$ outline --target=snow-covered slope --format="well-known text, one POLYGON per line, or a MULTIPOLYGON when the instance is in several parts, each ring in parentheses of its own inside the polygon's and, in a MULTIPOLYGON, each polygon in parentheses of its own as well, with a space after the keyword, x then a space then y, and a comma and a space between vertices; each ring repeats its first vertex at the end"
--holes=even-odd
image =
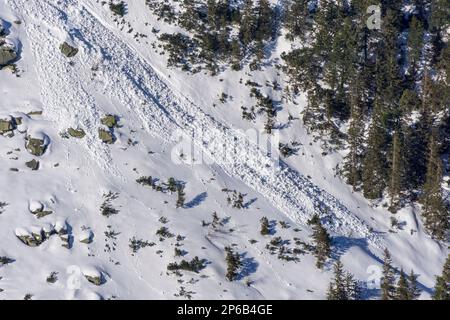
MULTIPOLYGON (((240 119, 240 105, 248 103, 248 94, 238 82, 247 73, 227 71, 217 77, 199 74, 194 76, 165 68, 166 58, 150 48, 151 34, 146 22, 159 25, 142 0, 129 3, 127 18, 135 30, 149 34, 149 40, 138 42, 115 22, 108 8, 98 2, 78 0, 52 1, 0 0, 0 18, 9 23, 9 37, 20 51, 19 78, 5 70, 0 71, 0 115, 21 117, 23 122, 12 137, 0 137, 0 201, 8 203, 0 215, 0 256, 11 257, 15 261, 0 267, 0 298, 23 298, 27 293, 36 298, 177 298, 184 291, 191 292, 192 298, 294 298, 317 299, 324 298, 331 271, 331 260, 324 270, 317 270, 312 254, 298 254, 298 261, 285 261, 270 253, 265 246, 275 236, 280 236, 289 248, 301 247, 300 241, 310 243, 311 230, 307 223, 314 213, 319 213, 334 238, 333 258, 341 257, 346 268, 362 281, 373 281, 385 245, 391 250, 396 267, 415 271, 424 291, 423 298, 429 297, 435 274, 439 274, 447 249, 424 234, 415 208, 407 208, 396 215, 404 227, 394 233, 388 232, 391 214, 382 208, 375 208, 334 176, 333 170, 339 155, 322 157, 320 149, 309 137, 299 121, 279 133, 282 140, 301 139, 301 154, 278 163, 276 151, 271 157, 243 132, 251 126, 240 119), (170 176, 185 183, 186 203, 183 208, 175 208, 176 195, 158 192, 135 183, 140 176, 151 176, 165 182, 170 176), (173 255, 176 244, 185 254, 184 259, 189 260, 196 256, 207 261, 205 268, 198 273, 183 272, 182 277, 167 272, 167 264, 183 259, 173 255), (226 268, 224 247, 231 245, 241 254, 244 264, 239 281, 225 281, 226 268), (109 145, 101 142, 98 136, 102 116, 112 114, 120 116, 120 126, 115 129, 116 143, 109 145), (36 247, 27 246, 16 237, 41 229, 65 229, 36 247), (48 136, 49 144, 43 157, 32 157, 25 148, 25 137, 48 136), (272 221, 286 221, 291 227, 276 226, 274 236, 260 236, 259 221, 264 215, 272 221), (120 213, 109 217, 102 216, 99 209, 109 191, 118 194, 112 202, 120 213), (246 195, 244 208, 239 210, 228 205, 225 189, 236 190, 246 195), (60 53, 59 46, 66 41, 80 50, 70 61, 60 53), (87 133, 84 139, 64 138, 61 132, 79 127, 87 133), (134 253, 129 246, 133 237, 155 243, 134 253), (52 213, 39 219, 31 213, 37 202, 52 213), (218 95, 225 91, 234 97, 232 101, 214 108, 218 95), (174 236, 161 241, 156 232, 164 224, 174 236), (217 228, 207 225, 214 211, 223 220, 217 228), (32 172, 24 163, 34 158, 40 161, 40 169, 32 172), (188 148, 195 149, 194 163, 179 158, 180 152, 190 155, 188 148), (46 278, 53 272, 57 272, 58 281, 49 284, 46 278), (99 276, 103 282, 99 287, 88 280, 99 276), (87 237, 93 237, 90 244, 79 242, 87 237), (63 247, 65 237, 69 239, 69 248, 63 247)), ((251 78, 261 82, 283 79, 271 66, 251 78)), ((279 117, 285 117, 299 107, 285 100, 279 117)), ((365 290, 366 298, 374 297, 376 290, 365 290)), ((276 43, 280 50, 288 44, 276 43)))

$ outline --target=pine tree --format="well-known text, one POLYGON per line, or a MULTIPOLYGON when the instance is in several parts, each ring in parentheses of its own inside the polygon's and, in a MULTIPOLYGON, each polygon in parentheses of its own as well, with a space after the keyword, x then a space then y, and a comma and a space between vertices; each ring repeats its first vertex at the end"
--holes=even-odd
POLYGON ((395 284, 395 280, 394 269, 392 263, 391 255, 387 247, 384 251, 384 258, 382 274, 381 285, 380 284, 381 290, 381 300, 394 300, 396 291, 395 284))
POLYGON ((401 131, 400 127, 394 132, 392 151, 390 173, 389 194, 391 198, 390 209, 392 212, 396 212, 398 208, 400 201, 400 195, 404 188, 404 156, 403 158, 404 151, 401 131))
POLYGON ((313 232, 312 236, 315 246, 315 255, 317 260, 316 265, 320 270, 322 268, 326 260, 331 254, 331 240, 329 235, 327 231, 323 226, 318 216, 316 215, 309 221, 312 221, 313 228, 313 232))
POLYGON ((422 50, 423 46, 424 28, 422 22, 417 18, 414 15, 410 23, 409 27, 408 38, 409 64, 411 69, 410 73, 411 77, 411 81, 414 82, 417 80, 417 77, 422 50))
MULTIPOLYGON (((424 184, 426 172, 428 150, 427 149, 429 136, 431 117, 428 106, 428 104, 424 104, 416 93, 411 90, 405 90, 400 101, 400 107, 403 113, 408 114, 416 110, 420 111, 420 118, 410 126, 405 127, 405 150, 406 166, 407 186, 409 190, 418 189, 424 184)), ((424 82, 428 82, 426 76, 424 82)))
POLYGON ((370 199, 376 199, 381 197, 387 184, 387 178, 388 174, 387 169, 387 161, 385 153, 383 150, 385 150, 388 143, 388 138, 385 120, 381 104, 379 102, 375 108, 367 142, 367 146, 362 169, 363 190, 364 196, 370 199))
POLYGON ((239 37, 245 50, 255 38, 256 20, 254 13, 253 0, 245 0, 244 5, 242 11, 242 18, 239 33, 239 37))
POLYGON ((422 196, 424 225, 428 232, 435 238, 441 240, 446 240, 449 228, 449 218, 450 214, 447 206, 443 199, 441 184, 442 180, 442 171, 443 173, 442 162, 438 150, 438 145, 435 133, 431 134, 430 149, 428 160, 426 180, 423 190, 423 196, 422 196))
POLYGON ((413 270, 411 270, 409 277, 409 296, 410 300, 417 300, 421 295, 421 290, 418 286, 417 277, 417 275, 415 275, 413 270))
POLYGON ((408 280, 403 270, 404 269, 401 269, 400 274, 399 281, 398 279, 395 296, 395 300, 410 300, 410 290, 408 280))
POLYGON ((331 290, 329 291, 328 296, 331 298, 328 300, 348 300, 348 298, 345 281, 345 273, 344 271, 342 262, 338 259, 333 266, 334 272, 334 276, 333 281, 330 285, 331 290))
POLYGON ((353 82, 351 87, 350 100, 351 115, 350 116, 350 123, 348 133, 349 152, 345 159, 344 167, 346 172, 347 183, 353 186, 353 189, 356 190, 356 188, 361 182, 362 166, 364 147, 364 135, 363 108, 360 78, 358 75, 353 82))
POLYGON ((264 217, 260 219, 261 224, 261 228, 260 231, 261 235, 266 235, 270 234, 270 229, 269 222, 267 218, 268 217, 264 217))
POLYGON ((177 188, 177 197, 176 207, 179 208, 184 206, 185 201, 185 197, 184 186, 180 185, 178 185, 177 188))
POLYGON ((177 191, 177 184, 176 180, 172 177, 171 176, 168 180, 167 185, 168 190, 173 193, 177 191))
POLYGON ((327 293, 327 300, 358 300, 360 297, 360 286, 351 273, 344 271, 342 262, 338 259, 333 266, 334 274, 333 280, 330 282, 329 287, 327 293))
POLYGON ((445 263, 443 268, 442 275, 436 277, 436 282, 434 290, 433 299, 436 300, 450 300, 450 255, 448 255, 445 263))
POLYGON ((301 37, 301 39, 304 39, 306 35, 306 32, 310 30, 311 24, 310 20, 311 18, 309 8, 309 0, 290 0, 286 6, 285 19, 285 23, 286 27, 289 32, 287 36, 288 39, 293 39, 296 37, 301 37))
POLYGON ((240 257, 238 253, 234 253, 233 249, 230 247, 226 247, 225 249, 226 253, 227 271, 226 275, 226 279, 229 281, 234 281, 238 275, 238 271, 242 264, 240 257))
POLYGON ((351 273, 347 272, 345 279, 345 283, 347 295, 349 300, 359 300, 361 295, 361 289, 360 285, 357 280, 355 280, 353 275, 351 273))

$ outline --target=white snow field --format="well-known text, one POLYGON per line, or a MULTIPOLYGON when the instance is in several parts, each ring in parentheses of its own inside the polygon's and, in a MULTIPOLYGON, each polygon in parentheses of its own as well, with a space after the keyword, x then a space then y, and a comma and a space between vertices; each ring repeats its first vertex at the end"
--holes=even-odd
MULTIPOLYGON (((439 274, 447 253, 447 246, 433 240, 423 232, 418 207, 408 207, 395 214, 403 228, 391 231, 390 214, 383 206, 375 206, 342 182, 333 171, 341 154, 322 155, 319 143, 314 142, 298 120, 278 133, 283 141, 299 140, 302 144, 299 154, 279 164, 243 132, 251 128, 262 129, 263 123, 250 124, 240 118, 240 105, 251 104, 247 89, 238 82, 248 78, 247 70, 240 72, 226 71, 216 77, 203 74, 191 75, 166 67, 166 58, 149 45, 155 38, 150 27, 164 28, 142 1, 129 1, 126 19, 136 31, 148 34, 148 40, 138 42, 116 22, 108 7, 99 1, 77 0, 0 0, 0 18, 9 30, 8 37, 19 51, 18 77, 8 70, 0 70, 0 119, 11 117, 23 119, 12 137, 0 136, 0 201, 6 204, 0 211, 0 255, 15 260, 0 267, 0 299, 23 299, 27 294, 33 299, 184 299, 190 297, 194 299, 325 299, 334 259, 341 258, 346 269, 367 286, 363 293, 366 299, 377 298, 376 282, 382 261, 382 250, 387 246, 392 254, 395 266, 417 273, 424 300, 430 297, 435 275, 439 274), (333 256, 322 271, 315 268, 315 258, 310 253, 298 254, 298 261, 286 261, 271 253, 265 246, 273 237, 280 236, 288 248, 301 248, 300 242, 311 243, 311 229, 306 222, 316 213, 320 215, 333 238, 333 256), (170 176, 185 183, 186 205, 176 209, 176 194, 158 192, 135 182, 140 176, 151 176, 165 182, 170 176), (238 280, 230 282, 225 279, 226 266, 224 249, 228 245, 242 255, 243 266, 238 280), (98 138, 101 118, 107 114, 118 115, 120 125, 114 131, 117 141, 109 146, 98 138), (169 263, 190 260, 196 256, 207 261, 200 273, 184 271, 178 276, 166 270, 169 263), (25 148, 27 137, 48 139, 43 156, 33 156, 25 148), (276 224, 274 236, 261 236, 259 221, 264 215, 271 221, 287 221, 288 228, 276 224), (245 207, 239 210, 227 204, 225 188, 245 193, 245 207), (109 217, 101 215, 100 208, 110 190, 117 195, 111 202, 119 212, 109 217), (188 152, 189 141, 179 148, 179 136, 192 139, 191 147, 196 150, 194 163, 180 159, 179 152, 188 152), (28 246, 17 237, 43 233, 52 235, 37 246, 28 246), (58 47, 66 41, 80 50, 75 57, 67 60, 58 47), (87 133, 83 139, 67 138, 60 134, 69 128, 81 128, 87 133), (129 243, 133 239, 148 241, 149 245, 133 253, 129 243), (227 92, 234 99, 216 107, 221 92, 227 92), (174 235, 162 240, 156 233, 163 225, 174 235), (24 164, 33 159, 39 160, 39 169, 33 171, 24 164), (215 229, 210 223, 214 211, 222 221, 215 229), (176 246, 183 251, 183 257, 174 257, 176 246), (53 273, 58 279, 53 283, 47 279, 53 273)), ((300 98, 295 101, 283 101, 279 120, 287 119, 289 113, 298 115, 305 102, 300 98)), ((251 79, 261 83, 286 80, 269 66, 251 79)), ((282 41, 276 44, 273 60, 290 45, 282 41)))

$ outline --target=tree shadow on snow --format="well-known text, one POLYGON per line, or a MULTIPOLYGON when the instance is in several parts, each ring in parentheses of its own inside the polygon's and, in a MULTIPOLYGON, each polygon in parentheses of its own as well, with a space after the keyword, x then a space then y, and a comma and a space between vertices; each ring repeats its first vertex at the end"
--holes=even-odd
POLYGON ((192 208, 200 205, 207 197, 207 192, 204 192, 194 197, 192 200, 185 204, 185 207, 188 208, 192 208))
POLYGON ((247 257, 247 253, 243 253, 242 255, 241 253, 241 264, 242 262, 241 270, 238 276, 237 275, 237 280, 240 280, 251 275, 251 274, 256 272, 259 265, 253 257, 247 257))
MULTIPOLYGON (((351 238, 343 236, 337 236, 332 239, 333 251, 331 256, 332 260, 327 265, 331 270, 333 262, 341 258, 342 255, 352 247, 356 246, 358 247, 378 264, 381 265, 383 264, 383 260, 370 251, 367 239, 361 238, 351 238)), ((375 288, 371 282, 370 278, 371 274, 368 270, 367 276, 369 280, 363 281, 362 290, 362 298, 367 299, 379 297, 380 293, 379 288, 375 288)), ((418 281, 417 285, 422 291, 432 295, 433 290, 425 285, 418 281)), ((400 269, 394 267, 396 274, 399 275, 400 273, 400 269)))

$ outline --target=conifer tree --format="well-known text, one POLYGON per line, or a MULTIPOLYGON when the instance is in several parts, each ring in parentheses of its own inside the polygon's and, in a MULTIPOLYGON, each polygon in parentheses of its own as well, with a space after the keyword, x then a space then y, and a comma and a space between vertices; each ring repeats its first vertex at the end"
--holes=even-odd
POLYGON ((404 269, 401 269, 400 274, 399 281, 398 279, 395 296, 395 300, 410 300, 410 290, 408 280, 403 270, 404 269))
POLYGON ((388 173, 387 170, 387 161, 385 153, 383 150, 385 150, 388 143, 387 138, 387 130, 385 121, 385 117, 383 114, 382 106, 379 102, 375 107, 373 114, 373 118, 371 126, 369 130, 369 135, 367 141, 367 146, 362 169, 363 190, 364 196, 370 199, 376 199, 381 197, 386 186, 388 173))
POLYGON ((260 221, 261 223, 261 227, 260 231, 261 235, 266 235, 270 234, 270 231, 269 222, 267 218, 268 217, 262 217, 260 221))
POLYGON ((361 293, 361 289, 360 285, 357 280, 355 280, 353 275, 351 273, 347 272, 345 279, 345 283, 347 295, 349 300, 360 300, 361 293))
POLYGON ((179 208, 184 206, 185 201, 185 197, 184 186, 180 185, 178 185, 177 188, 177 197, 176 207, 179 208))
POLYGON ((333 266, 334 274, 333 280, 330 282, 329 287, 327 293, 327 300, 358 300, 360 297, 360 286, 351 273, 347 272, 343 269, 343 265, 341 261, 337 260, 333 266))
POLYGON ((350 120, 350 124, 348 132, 348 136, 349 152, 345 159, 345 163, 344 165, 346 172, 347 183, 353 186, 353 189, 356 190, 356 188, 361 182, 363 154, 364 150, 364 133, 363 110, 360 78, 359 76, 355 78, 352 84, 350 98, 350 105, 351 111, 350 120))
POLYGON ((426 182, 423 189, 422 203, 423 203, 423 214, 425 228, 427 229, 434 238, 441 240, 446 240, 449 227, 449 210, 443 199, 441 184, 443 168, 442 167, 442 161, 439 154, 436 135, 433 133, 431 136, 426 178, 426 182))
POLYGON ((384 251, 384 257, 382 274, 381 285, 380 284, 381 290, 381 300, 394 300, 396 291, 395 282, 395 278, 394 269, 392 265, 392 260, 391 255, 387 247, 384 251))
POLYGON ((320 270, 322 268, 326 260, 331 254, 331 240, 329 235, 327 231, 323 226, 318 216, 314 214, 314 217, 310 220, 310 224, 312 224, 313 232, 312 236, 315 246, 315 255, 317 260, 316 265, 320 270))
POLYGON ((410 300, 416 300, 420 297, 421 293, 421 289, 418 287, 417 276, 418 275, 415 275, 413 270, 411 270, 409 277, 409 296, 410 300))
POLYGON ((301 39, 304 39, 306 35, 306 32, 310 30, 311 21, 308 21, 311 19, 309 9, 309 0, 290 0, 286 6, 285 21, 286 28, 289 32, 287 36, 289 39, 293 39, 296 37, 301 37, 301 39))
POLYGON ((226 247, 225 249, 226 253, 227 271, 226 275, 226 279, 229 281, 234 281, 238 275, 238 271, 242 264, 241 261, 239 254, 234 252, 232 248, 230 247, 226 247))
POLYGON ((344 271, 342 262, 338 259, 333 266, 334 274, 333 282, 330 285, 331 290, 329 291, 328 296, 331 298, 328 300, 348 300, 347 289, 346 291, 345 275, 345 271, 344 271))
POLYGON ((408 37, 409 65, 411 70, 410 72, 411 80, 414 82, 417 78, 419 66, 423 45, 424 27, 421 21, 417 18, 414 15, 410 23, 409 28, 408 37))
POLYGON ((404 187, 404 153, 401 130, 400 127, 395 132, 393 137, 391 162, 390 173, 389 194, 391 198, 390 209, 393 212, 397 211, 400 201, 400 195, 404 187))
POLYGON ((443 268, 442 275, 436 277, 436 282, 434 290, 433 299, 436 300, 450 300, 450 253, 447 257, 446 261, 443 268))

